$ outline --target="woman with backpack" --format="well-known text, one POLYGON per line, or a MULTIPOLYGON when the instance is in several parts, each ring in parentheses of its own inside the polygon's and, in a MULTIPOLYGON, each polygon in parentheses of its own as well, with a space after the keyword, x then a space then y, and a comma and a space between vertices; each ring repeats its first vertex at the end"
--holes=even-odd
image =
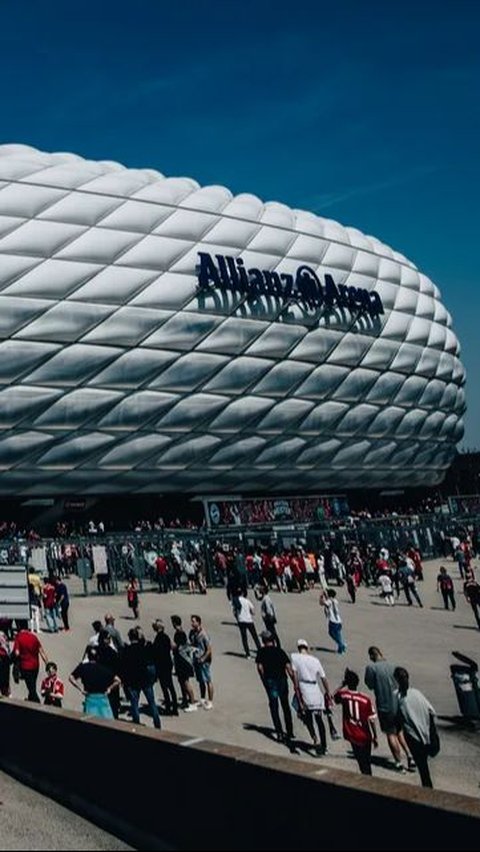
POLYGON ((419 690, 409 687, 409 673, 403 668, 397 667, 394 672, 394 677, 398 685, 399 709, 400 723, 409 749, 418 769, 423 787, 433 788, 433 785, 428 764, 429 757, 434 757, 439 753, 440 745, 435 722, 435 710, 426 697, 419 690))

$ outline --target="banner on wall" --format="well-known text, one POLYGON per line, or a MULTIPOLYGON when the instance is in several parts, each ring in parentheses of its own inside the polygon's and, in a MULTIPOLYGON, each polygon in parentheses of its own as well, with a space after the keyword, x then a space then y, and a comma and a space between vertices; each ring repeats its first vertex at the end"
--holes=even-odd
POLYGON ((47 559, 46 550, 45 546, 40 546, 32 549, 30 556, 30 566, 34 568, 36 572, 43 573, 47 572, 47 559))
POLYGON ((470 514, 480 514, 480 494, 471 494, 469 495, 456 495, 448 497, 448 503, 451 514, 455 515, 470 514))
POLYGON ((309 497, 255 499, 237 499, 233 498, 209 499, 204 500, 204 506, 207 525, 211 528, 230 527, 249 527, 257 525, 268 525, 274 523, 313 524, 318 522, 346 518, 350 512, 347 498, 343 495, 321 495, 309 497))
POLYGON ((107 552, 105 547, 101 545, 96 545, 92 547, 92 555, 95 575, 102 574, 108 574, 107 552))

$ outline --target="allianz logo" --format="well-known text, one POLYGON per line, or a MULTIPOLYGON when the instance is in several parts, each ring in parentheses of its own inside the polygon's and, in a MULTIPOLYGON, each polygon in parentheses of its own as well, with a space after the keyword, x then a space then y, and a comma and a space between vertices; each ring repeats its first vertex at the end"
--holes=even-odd
POLYGON ((247 269, 242 258, 237 258, 216 254, 214 258, 210 253, 198 252, 199 262, 197 269, 199 289, 203 293, 217 289, 222 291, 229 290, 253 298, 265 295, 286 301, 296 301, 311 309, 325 308, 332 309, 336 307, 343 308, 356 313, 368 313, 372 318, 384 313, 384 307, 380 295, 375 291, 335 283, 333 277, 328 273, 324 275, 322 281, 311 267, 302 264, 293 274, 255 268, 247 269))

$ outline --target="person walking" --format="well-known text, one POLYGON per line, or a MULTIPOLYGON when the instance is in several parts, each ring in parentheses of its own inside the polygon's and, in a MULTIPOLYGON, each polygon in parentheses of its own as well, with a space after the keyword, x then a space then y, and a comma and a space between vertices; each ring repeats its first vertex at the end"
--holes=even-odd
POLYGON ((43 588, 43 605, 45 618, 47 626, 48 632, 53 633, 58 633, 57 614, 57 596, 56 587, 50 578, 48 578, 43 588))
POLYGON ((419 550, 414 544, 410 544, 408 548, 406 553, 407 557, 411 560, 414 566, 415 578, 419 581, 424 581, 422 558, 421 554, 419 550))
POLYGON ((445 610, 449 611, 449 602, 452 607, 452 611, 455 611, 456 607, 456 603, 453 580, 444 566, 440 566, 440 571, 437 577, 437 593, 441 592, 443 598, 445 610))
POLYGON ((10 687, 10 677, 11 659, 10 644, 5 632, 0 632, 0 696, 5 697, 10 697, 11 692, 10 687))
POLYGON ((409 606, 413 606, 412 595, 420 608, 423 608, 423 604, 418 593, 416 585, 414 564, 411 559, 403 554, 400 554, 400 561, 398 574, 407 602, 409 606))
POLYGON ((156 704, 153 685, 154 681, 149 670, 150 666, 150 655, 142 634, 139 628, 133 628, 128 631, 129 644, 123 650, 121 661, 121 675, 123 683, 128 690, 131 706, 132 719, 135 724, 140 724, 140 711, 139 707, 140 695, 143 691, 156 729, 161 729, 160 715, 156 704))
MULTIPOLYGON (((96 660, 98 664, 111 672, 111 675, 119 681, 121 680, 121 659, 119 653, 113 646, 111 637, 107 630, 103 629, 99 632, 96 660)), ((115 719, 119 719, 121 705, 120 690, 119 684, 111 688, 108 695, 109 702, 115 719)))
POLYGON ((135 578, 131 578, 128 582, 126 589, 127 593, 127 602, 128 606, 133 613, 133 618, 137 620, 139 619, 139 603, 138 586, 137 582, 135 578))
POLYGON ((66 583, 62 580, 61 581, 57 579, 55 582, 56 592, 56 602, 57 610, 59 610, 63 623, 65 633, 70 630, 69 615, 70 602, 69 593, 66 583))
POLYGON ((328 625, 328 631, 330 636, 337 645, 338 654, 344 654, 347 650, 347 646, 344 640, 343 633, 343 625, 335 589, 328 588, 325 592, 321 591, 319 603, 323 606, 328 625))
POLYGON ((269 632, 273 635, 275 643, 278 647, 282 647, 279 639, 276 627, 277 627, 277 617, 275 607, 269 593, 268 585, 265 583, 261 583, 256 589, 255 594, 260 603, 261 613, 265 628, 265 630, 269 632))
POLYGON ((394 606, 395 604, 392 579, 389 572, 383 572, 378 579, 379 584, 381 587, 381 595, 389 606, 394 606))
POLYGON ((189 643, 187 636, 183 628, 181 618, 175 614, 171 619, 174 628, 173 647, 173 656, 176 676, 179 682, 182 696, 182 709, 186 712, 194 712, 198 710, 192 686, 190 682, 194 674, 193 659, 194 661, 194 650, 189 643))
POLYGON ((356 604, 356 586, 354 574, 350 570, 350 565, 347 568, 346 580, 346 584, 347 588, 350 598, 352 604, 356 604))
POLYGON ((423 787, 432 788, 433 786, 428 763, 429 756, 435 756, 439 750, 438 736, 435 725, 435 711, 432 705, 420 691, 410 687, 409 672, 405 669, 398 666, 393 674, 398 685, 399 699, 399 706, 405 739, 417 765, 423 787))
POLYGON ((43 583, 40 575, 36 573, 35 569, 31 567, 28 572, 28 580, 29 598, 31 613, 31 626, 32 632, 39 634, 41 630, 40 624, 43 593, 43 583))
POLYGON ((288 655, 281 649, 276 647, 271 633, 265 631, 261 633, 263 645, 257 653, 257 670, 268 697, 270 712, 275 731, 279 742, 286 742, 289 747, 293 749, 293 723, 289 700, 288 678, 291 680, 297 695, 297 699, 301 704, 301 696, 296 684, 294 672, 288 655), (285 726, 285 733, 282 726, 279 710, 279 701, 282 707, 285 726))
POLYGON ((27 628, 21 628, 14 641, 13 650, 14 661, 18 669, 20 677, 24 680, 28 693, 27 700, 34 703, 40 703, 40 699, 37 692, 37 683, 40 666, 40 657, 46 665, 48 662, 48 657, 40 641, 36 635, 27 628))
POLYGON ((197 575, 197 563, 195 557, 184 559, 183 564, 183 570, 187 578, 188 584, 188 589, 190 594, 195 594, 197 590, 197 583, 196 579, 197 575))
POLYGON ((110 692, 121 685, 120 679, 113 675, 111 671, 98 663, 97 658, 97 648, 88 647, 86 653, 87 659, 78 665, 70 676, 69 682, 84 695, 83 712, 87 715, 110 720, 114 718, 109 699, 110 692))
POLYGON ((235 616, 240 630, 242 642, 246 658, 250 659, 250 651, 248 641, 248 634, 250 634, 256 646, 257 652, 261 649, 261 645, 254 622, 255 609, 252 603, 246 596, 242 594, 241 590, 237 588, 237 592, 232 602, 233 610, 235 616))
POLYGON ((465 580, 463 589, 465 598, 471 607, 478 627, 480 630, 480 584, 476 581, 473 569, 469 568, 465 575, 465 580))
POLYGON ((396 681, 394 677, 395 666, 385 659, 380 649, 372 645, 368 650, 370 662, 366 667, 364 680, 367 687, 374 692, 377 711, 381 730, 385 735, 394 760, 395 770, 401 773, 405 773, 405 769, 402 763, 402 749, 407 759, 408 771, 415 771, 415 762, 412 758, 398 721, 399 705, 396 681))
POLYGON ((189 637, 189 641, 195 652, 194 659, 194 668, 195 674, 200 690, 201 702, 205 710, 213 710, 213 705, 214 689, 212 681, 211 669, 212 657, 212 647, 210 637, 202 625, 202 618, 198 615, 191 615, 191 629, 189 637))
POLYGON ((457 538, 458 544, 454 551, 454 559, 456 560, 460 575, 461 579, 464 579, 465 577, 467 566, 467 561, 465 551, 461 544, 457 538))
POLYGON ((120 654, 124 647, 124 643, 120 633, 115 626, 115 617, 111 613, 107 613, 104 618, 104 629, 109 635, 111 642, 115 648, 115 649, 120 654))
POLYGON ((375 723, 377 717, 372 702, 368 696, 358 691, 359 677, 354 671, 346 669, 343 682, 340 688, 335 692, 334 701, 342 706, 343 714, 343 728, 344 738, 349 742, 362 774, 367 775, 372 775, 371 757, 372 753, 372 747, 376 749, 378 745, 377 733, 375 723))
POLYGON ((158 619, 153 622, 152 626, 155 636, 153 643, 153 659, 156 671, 156 675, 163 693, 165 711, 167 715, 178 716, 178 701, 176 691, 173 682, 173 676, 172 643, 170 638, 166 633, 163 621, 158 619))
POLYGON ((159 554, 156 559, 155 565, 156 575, 157 580, 159 588, 159 593, 168 593, 169 589, 168 576, 168 563, 163 554, 159 554))
POLYGON ((305 639, 299 639, 297 643, 298 652, 292 654, 291 661, 296 680, 297 687, 300 694, 299 709, 299 714, 311 737, 317 756, 324 756, 327 752, 326 731, 323 719, 323 713, 325 709, 325 696, 330 696, 330 690, 323 667, 320 662, 310 651, 308 643, 305 639), (322 682, 323 692, 318 683, 322 682), (318 737, 316 732, 315 724, 318 730, 318 737))

